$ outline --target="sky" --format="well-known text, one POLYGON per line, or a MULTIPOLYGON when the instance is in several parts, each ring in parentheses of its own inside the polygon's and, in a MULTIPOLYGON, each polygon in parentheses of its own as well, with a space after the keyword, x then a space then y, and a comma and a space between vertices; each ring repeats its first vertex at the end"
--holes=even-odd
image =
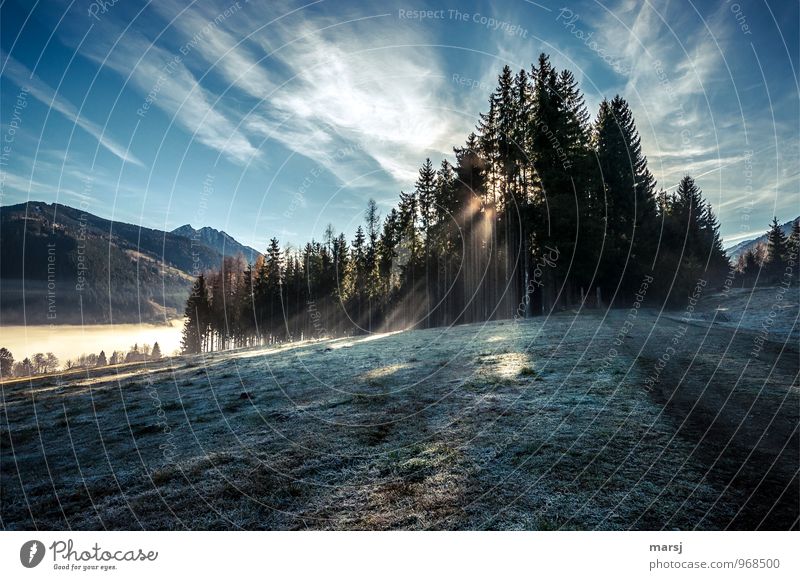
POLYGON ((262 250, 274 235, 285 245, 300 246, 311 238, 321 239, 328 223, 350 235, 362 220, 367 200, 374 197, 384 215, 397 201, 400 190, 410 190, 424 158, 453 160, 452 147, 462 145, 484 110, 502 67, 528 68, 544 51, 557 68, 570 68, 580 83, 593 118, 602 99, 621 94, 631 105, 650 166, 661 188, 671 190, 686 172, 694 176, 719 218, 726 246, 761 234, 774 215, 782 222, 800 215, 800 95, 798 88, 800 9, 797 1, 612 1, 498 0, 491 2, 230 1, 135 0, 16 2, 5 0, 0 9, 0 206, 32 200, 64 203, 107 218, 168 230, 187 223, 224 230, 245 244, 262 250))

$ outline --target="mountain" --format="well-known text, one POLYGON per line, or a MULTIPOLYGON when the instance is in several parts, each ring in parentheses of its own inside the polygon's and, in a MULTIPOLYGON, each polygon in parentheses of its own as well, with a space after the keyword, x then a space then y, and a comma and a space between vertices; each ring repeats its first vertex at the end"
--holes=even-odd
MULTIPOLYGON (((738 258, 752 248, 753 249, 760 244, 766 244, 767 240, 767 234, 765 230, 765 233, 758 237, 740 242, 726 249, 726 252, 731 261, 736 262, 738 258)), ((792 223, 796 220, 791 220, 781 225, 782 230, 787 237, 791 233, 792 223)), ((800 215, 799 217, 794 219, 800 219, 800 215)))
POLYGON ((70 206, 33 202, 0 207, 0 324, 91 324, 133 322, 156 322, 181 316, 194 279, 199 272, 220 267, 223 257, 220 251, 202 242, 173 233, 105 219, 70 206))
POLYGON ((235 256, 241 253, 249 263, 255 263, 256 259, 263 254, 251 247, 241 244, 227 233, 210 227, 203 227, 198 230, 193 228, 189 223, 178 228, 174 229, 171 233, 193 240, 198 241, 215 250, 225 256, 235 256))

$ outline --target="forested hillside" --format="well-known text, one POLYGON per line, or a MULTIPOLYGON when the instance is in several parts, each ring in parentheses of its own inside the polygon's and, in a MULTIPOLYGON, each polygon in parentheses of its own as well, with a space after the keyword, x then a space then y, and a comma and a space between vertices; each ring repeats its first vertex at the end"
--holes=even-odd
POLYGON ((0 208, 0 312, 3 324, 42 324, 132 322, 154 322, 181 315, 194 277, 198 271, 221 266, 222 257, 217 251, 183 236, 120 222, 113 222, 65 205, 31 202, 0 208))

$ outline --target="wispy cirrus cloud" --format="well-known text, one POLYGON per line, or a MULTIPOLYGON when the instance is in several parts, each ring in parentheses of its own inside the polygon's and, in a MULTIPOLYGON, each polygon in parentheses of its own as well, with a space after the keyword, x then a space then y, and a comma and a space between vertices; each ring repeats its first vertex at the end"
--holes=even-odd
POLYGON ((30 94, 52 110, 59 113, 97 140, 100 145, 123 161, 144 167, 144 163, 137 158, 125 147, 108 136, 104 128, 86 118, 75 106, 32 73, 29 69, 12 57, 4 52, 0 51, 0 61, 5 63, 3 74, 18 86, 28 88, 30 94))
MULTIPOLYGON (((142 104, 148 107, 161 109, 176 123, 188 132, 194 140, 220 153, 230 160, 241 165, 249 163, 259 152, 242 132, 214 93, 204 88, 188 67, 173 53, 150 40, 139 32, 117 30, 112 34, 108 34, 106 38, 115 40, 115 44, 102 40, 92 43, 83 50, 84 55, 100 65, 114 70, 132 83, 143 97, 142 104)), ((103 24, 109 27, 114 26, 109 23, 103 24)))
POLYGON ((446 74, 435 51, 419 30, 398 30, 397 21, 385 13, 356 19, 318 17, 291 20, 292 9, 269 19, 266 8, 248 4, 240 18, 228 18, 211 28, 205 25, 214 19, 219 7, 206 6, 189 10, 176 2, 162 2, 157 10, 188 40, 204 29, 203 40, 194 47, 192 57, 201 58, 210 71, 225 79, 225 94, 240 92, 257 102, 242 119, 241 128, 258 138, 277 141, 290 150, 321 163, 345 182, 376 165, 403 183, 414 178, 423 154, 449 154, 453 145, 462 140, 468 126, 447 102, 446 74), (338 150, 358 151, 348 161, 348 166, 335 162, 338 150), (254 29, 251 20, 266 23, 254 29))

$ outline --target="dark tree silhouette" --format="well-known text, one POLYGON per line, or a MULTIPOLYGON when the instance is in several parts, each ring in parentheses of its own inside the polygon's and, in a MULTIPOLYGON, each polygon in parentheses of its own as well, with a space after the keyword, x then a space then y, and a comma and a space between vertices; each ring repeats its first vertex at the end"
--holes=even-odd
POLYGON ((12 372, 14 363, 14 358, 11 352, 4 347, 0 349, 0 379, 8 378, 8 377, 12 376, 12 372))
POLYGON ((620 95, 603 102, 593 124, 573 73, 555 70, 546 54, 528 71, 503 67, 485 112, 463 146, 454 148, 455 164, 424 159, 413 189, 399 193, 399 203, 381 218, 377 204, 371 199, 351 243, 329 225, 321 242, 313 239, 298 249, 282 249, 276 237, 271 239, 265 255, 251 268, 241 260, 225 259, 220 269, 199 277, 187 305, 183 351, 194 352, 303 339, 462 323, 547 313, 578 304, 589 306, 629 301, 645 276, 659 277, 649 296, 683 301, 700 276, 715 285, 729 267, 718 233, 716 217, 691 176, 684 177, 675 193, 657 192, 630 107, 620 95))
POLYGON ((788 260, 788 250, 787 239, 776 217, 774 217, 767 234, 766 260, 767 272, 770 277, 774 279, 782 275, 788 260))
POLYGON ((209 349, 208 338, 211 323, 209 298, 204 275, 201 274, 195 282, 186 305, 185 314, 185 322, 182 339, 182 353, 193 354, 209 349))

